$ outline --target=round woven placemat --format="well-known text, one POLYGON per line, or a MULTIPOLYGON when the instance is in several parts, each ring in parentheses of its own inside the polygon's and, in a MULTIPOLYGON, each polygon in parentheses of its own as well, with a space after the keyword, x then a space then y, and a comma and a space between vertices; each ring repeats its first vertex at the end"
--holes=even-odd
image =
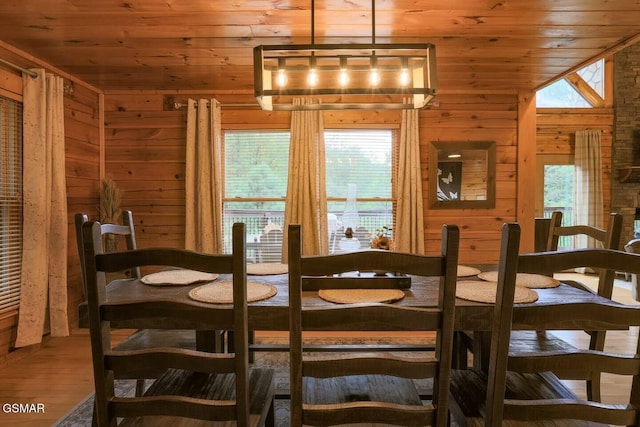
POLYGON ((458 265, 457 268, 457 276, 460 277, 465 277, 478 275, 482 271, 476 268, 464 265, 458 265))
MULTIPOLYGON (((516 280, 516 286, 520 286, 533 289, 552 288, 560 286, 560 282, 555 278, 543 275, 526 273, 517 273, 516 280)), ((492 282, 497 282, 498 272, 496 271, 491 271, 489 272, 485 272, 478 275, 480 279, 492 282)))
POLYGON ((320 298, 330 302, 346 304, 357 303, 381 303, 397 301, 405 297, 405 293, 399 289, 320 289, 319 294, 320 298))
MULTIPOLYGON (((497 290, 497 282, 469 280, 467 281, 458 281, 456 288, 456 297, 467 300, 478 302, 491 303, 495 303, 497 290)), ((515 287, 514 303, 528 303, 535 302, 538 298, 537 292, 528 288, 517 286, 515 287)))
POLYGON ((275 275, 284 274, 288 273, 288 264, 276 263, 248 263, 247 266, 247 275, 275 275))
POLYGON ((218 278, 218 274, 197 271, 185 269, 176 269, 172 270, 166 270, 146 275, 140 279, 142 283, 155 286, 177 286, 188 285, 200 282, 209 282, 218 278))
MULTIPOLYGON (((233 303, 233 284, 231 279, 226 279, 200 286, 189 291, 189 297, 194 300, 201 302, 224 304, 229 304, 233 303)), ((270 284, 259 282, 247 281, 247 298, 248 302, 260 301, 274 296, 277 292, 277 288, 270 284)))

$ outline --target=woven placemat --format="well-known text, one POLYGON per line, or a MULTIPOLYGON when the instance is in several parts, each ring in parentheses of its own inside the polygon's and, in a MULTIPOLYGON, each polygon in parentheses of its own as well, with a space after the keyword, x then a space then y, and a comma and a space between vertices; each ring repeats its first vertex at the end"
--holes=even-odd
MULTIPOLYGON (((467 281, 458 281, 456 288, 456 297, 467 300, 478 302, 491 303, 496 303, 497 283, 486 281, 469 280, 467 281)), ((528 303, 535 302, 538 298, 537 292, 528 288, 517 286, 515 287, 514 303, 528 303)))
POLYGON ((197 271, 185 269, 176 269, 172 270, 166 270, 146 275, 140 279, 142 283, 155 286, 179 286, 188 285, 200 282, 209 282, 218 278, 218 274, 197 271))
POLYGON ((397 301, 405 297, 405 293, 399 289, 320 289, 319 294, 320 298, 330 302, 346 304, 357 303, 381 303, 397 301))
MULTIPOLYGON (((526 273, 517 273, 516 280, 516 286, 520 286, 533 289, 552 288, 560 286, 560 282, 555 278, 543 275, 526 273)), ((482 272, 478 276, 480 279, 492 282, 497 282, 498 275, 498 271, 482 272)))
POLYGON ((247 275, 275 275, 284 274, 288 273, 288 264, 276 263, 248 263, 247 266, 247 275))
POLYGON ((482 271, 476 268, 464 265, 458 265, 457 268, 457 276, 460 277, 465 277, 478 275, 482 271))
MULTIPOLYGON (((220 304, 229 304, 233 303, 233 282, 229 279, 225 279, 197 287, 188 292, 189 297, 195 301, 220 304)), ((277 287, 266 283, 251 281, 247 281, 247 298, 248 302, 253 302, 267 299, 277 294, 277 287)))

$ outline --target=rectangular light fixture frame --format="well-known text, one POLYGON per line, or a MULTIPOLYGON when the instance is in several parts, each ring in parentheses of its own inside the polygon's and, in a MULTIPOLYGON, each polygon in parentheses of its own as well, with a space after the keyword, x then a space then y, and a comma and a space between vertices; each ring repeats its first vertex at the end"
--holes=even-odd
POLYGON ((256 98, 262 109, 268 111, 320 110, 371 110, 422 109, 429 105, 435 96, 437 87, 436 72, 435 45, 428 43, 418 44, 356 44, 262 45, 254 47, 254 89, 256 98), (293 96, 310 96, 319 98, 319 103, 297 105, 293 103, 293 96), (312 67, 316 68, 318 76, 318 86, 311 86, 306 79, 312 67), (368 78, 373 67, 380 74, 380 84, 372 86, 368 78), (408 84, 401 84, 398 79, 403 67, 408 67, 408 84), (339 73, 344 70, 351 75, 349 84, 341 83, 339 73), (282 78, 288 82, 279 87, 276 78, 278 72, 286 73, 282 78))

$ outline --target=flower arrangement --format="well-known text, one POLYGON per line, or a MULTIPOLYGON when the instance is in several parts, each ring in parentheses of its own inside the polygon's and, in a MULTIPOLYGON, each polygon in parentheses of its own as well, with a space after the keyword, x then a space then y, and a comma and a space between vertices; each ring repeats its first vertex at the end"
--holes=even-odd
POLYGON ((370 247, 374 249, 393 250, 393 241, 390 236, 392 228, 385 226, 381 228, 377 229, 371 242, 370 247))

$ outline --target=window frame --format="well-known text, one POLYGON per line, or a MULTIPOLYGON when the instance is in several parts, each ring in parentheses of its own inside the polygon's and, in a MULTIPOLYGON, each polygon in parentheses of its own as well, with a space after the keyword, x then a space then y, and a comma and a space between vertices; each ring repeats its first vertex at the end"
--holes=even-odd
MULTIPOLYGON (((395 228, 397 208, 397 192, 399 141, 399 133, 397 127, 391 126, 355 126, 351 127, 327 127, 324 132, 337 131, 356 131, 360 130, 373 131, 389 131, 391 135, 391 195, 388 197, 361 197, 358 195, 356 199, 358 204, 369 202, 383 202, 390 203, 391 207, 390 211, 392 224, 390 224, 391 228, 395 228)), ((253 129, 239 128, 227 128, 222 130, 223 147, 223 151, 222 155, 224 160, 222 165, 223 175, 223 211, 227 203, 232 202, 280 202, 285 203, 286 199, 286 193, 281 197, 252 197, 246 198, 228 197, 226 189, 226 173, 227 169, 226 160, 226 135, 230 132, 256 133, 279 132, 285 132, 289 133, 290 129, 273 129, 257 128, 253 129)), ((327 205, 334 203, 346 202, 347 198, 327 195, 327 205)), ((226 213, 223 212, 223 225, 225 229, 229 227, 225 219, 226 213)), ((258 236, 251 235, 248 240, 254 239, 258 236)), ((225 252, 229 249, 225 243, 225 252)), ((227 233, 223 233, 226 241, 227 233)), ((376 230, 370 230, 371 234, 376 230)))

